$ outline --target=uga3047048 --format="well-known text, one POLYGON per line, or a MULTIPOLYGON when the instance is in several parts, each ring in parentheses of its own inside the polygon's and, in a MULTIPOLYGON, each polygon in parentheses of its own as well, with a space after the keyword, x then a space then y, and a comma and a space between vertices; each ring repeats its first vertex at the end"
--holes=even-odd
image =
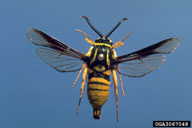
POLYGON ((80 30, 75 31, 82 33, 86 38, 85 40, 92 45, 89 50, 86 54, 80 52, 72 48, 66 44, 50 36, 39 30, 32 28, 27 29, 27 36, 32 43, 39 46, 46 47, 44 48, 37 48, 37 53, 42 60, 49 65, 54 68, 58 71, 63 72, 71 72, 80 71, 72 87, 74 86, 78 79, 82 71, 84 70, 83 75, 81 87, 80 97, 77 110, 77 115, 80 107, 81 100, 85 85, 87 76, 88 76, 87 87, 87 93, 89 101, 93 108, 93 117, 96 119, 100 119, 102 106, 107 100, 109 95, 110 81, 110 76, 112 76, 114 83, 114 89, 116 105, 116 117, 118 122, 118 98, 117 77, 116 72, 119 76, 120 82, 123 95, 124 95, 123 83, 121 78, 121 74, 126 76, 133 77, 141 77, 153 71, 161 66, 165 62, 166 58, 163 54, 167 54, 173 52, 178 46, 180 41, 176 38, 170 38, 159 42, 155 44, 137 51, 123 55, 119 56, 118 57, 114 49, 123 45, 123 42, 130 36, 132 32, 129 33, 125 38, 115 44, 108 38, 114 31, 123 21, 127 20, 127 18, 122 18, 114 28, 105 35, 101 33, 92 25, 90 21, 86 16, 81 16, 86 20, 88 24, 99 36, 95 41, 88 37, 84 32, 80 30))

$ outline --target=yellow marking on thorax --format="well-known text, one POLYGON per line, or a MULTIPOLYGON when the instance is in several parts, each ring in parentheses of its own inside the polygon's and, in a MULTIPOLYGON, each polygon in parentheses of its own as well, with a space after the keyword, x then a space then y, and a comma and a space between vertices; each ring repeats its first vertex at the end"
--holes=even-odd
POLYGON ((104 43, 95 43, 94 46, 101 45, 102 45, 112 48, 112 46, 108 44, 104 43))
POLYGON ((95 52, 93 58, 91 60, 90 64, 92 64, 95 60, 97 55, 98 49, 97 47, 95 50, 95 52))
POLYGON ((114 58, 118 57, 117 56, 116 51, 114 49, 112 50, 114 58))
POLYGON ((90 56, 92 52, 93 47, 92 45, 86 54, 86 56, 90 57, 90 56))
POLYGON ((111 82, 103 78, 99 78, 93 77, 87 81, 90 82, 98 82, 103 83, 109 85, 110 83, 111 82))
POLYGON ((106 60, 106 64, 107 62, 108 67, 110 67, 110 63, 109 56, 109 49, 107 49, 106 60))
POLYGON ((100 66, 102 67, 96 66, 93 67, 96 71, 101 72, 102 72, 106 69, 105 66, 100 66))
POLYGON ((95 71, 89 68, 88 69, 88 73, 90 74, 94 72, 95 71))

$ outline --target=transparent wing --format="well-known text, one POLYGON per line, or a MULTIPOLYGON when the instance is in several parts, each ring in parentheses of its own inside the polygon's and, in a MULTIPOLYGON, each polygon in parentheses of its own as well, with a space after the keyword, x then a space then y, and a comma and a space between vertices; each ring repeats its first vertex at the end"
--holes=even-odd
POLYGON ((62 42, 44 33, 43 32, 33 28, 29 28, 28 30, 27 28, 27 36, 32 43, 39 46, 50 47, 48 48, 54 49, 58 51, 62 54, 63 54, 74 57, 80 59, 82 59, 82 61, 85 57, 86 56, 82 53, 74 49, 62 42))
POLYGON ((115 61, 116 66, 115 68, 120 71, 121 74, 132 77, 139 77, 143 76, 148 73, 149 73, 158 68, 163 64, 166 59, 166 57, 159 54, 167 54, 172 52, 176 49, 179 44, 179 40, 176 38, 172 38, 165 40, 150 46, 132 53, 127 54, 122 56, 117 57, 115 61))
POLYGON ((166 59, 166 57, 161 55, 156 55, 154 56, 149 56, 139 59, 135 59, 130 61, 126 61, 119 64, 120 73, 126 76, 133 77, 140 77, 146 75, 148 73, 149 73, 158 68, 163 64, 166 59))
POLYGON ((62 54, 59 52, 58 51, 45 48, 37 48, 37 53, 42 60, 49 65, 57 70, 61 72, 69 72, 78 71, 81 67, 83 63, 84 62, 76 58, 63 54, 62 54))
POLYGON ((62 42, 44 33, 43 32, 33 28, 29 28, 28 30, 27 28, 27 36, 32 43, 39 46, 47 47, 49 48, 39 48, 37 49, 37 53, 44 62, 45 62, 52 67, 59 71, 64 72, 70 72, 79 70, 81 65, 86 57, 84 54, 74 49, 62 42))

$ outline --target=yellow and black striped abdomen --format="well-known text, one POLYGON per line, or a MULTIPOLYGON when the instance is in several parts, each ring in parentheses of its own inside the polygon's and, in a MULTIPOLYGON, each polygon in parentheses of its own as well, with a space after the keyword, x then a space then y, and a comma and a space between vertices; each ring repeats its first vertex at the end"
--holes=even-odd
POLYGON ((109 95, 110 81, 110 76, 111 72, 112 71, 108 70, 104 72, 93 72, 93 70, 89 69, 89 74, 88 81, 87 92, 89 101, 93 108, 93 117, 96 119, 100 119, 100 115, 101 109, 103 105, 107 100, 109 95))

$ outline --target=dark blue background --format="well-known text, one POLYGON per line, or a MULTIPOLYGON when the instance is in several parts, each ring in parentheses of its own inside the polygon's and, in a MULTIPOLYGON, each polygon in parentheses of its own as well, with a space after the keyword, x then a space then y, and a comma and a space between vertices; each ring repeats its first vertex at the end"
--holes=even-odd
POLYGON ((97 0, 93 1, 89 0, 34 0, 30 1, 24 0, 0 0, 0 98, 0 128, 63 128, 67 127, 74 128, 81 127, 86 128, 127 127, 142 128, 140 127, 151 128, 153 120, 192 120, 192 104, 191 100, 192 96, 192 76, 191 78, 192 67, 191 51, 192 45, 192 4, 191 0, 97 0), (103 107, 101 120, 97 121, 92 118, 92 108, 88 101, 85 91, 80 109, 79 116, 75 115, 79 98, 81 78, 73 89, 71 87, 78 73, 59 73, 44 63, 36 54, 35 50, 36 46, 32 45, 28 40, 26 36, 26 29, 30 27, 34 27, 43 31, 63 41, 72 47, 84 53, 88 51, 90 44, 84 41, 84 36, 72 30, 77 29, 83 30, 90 38, 95 39, 98 37, 88 26, 84 19, 79 17, 83 15, 88 16, 92 22, 101 32, 106 33, 123 17, 127 17, 130 19, 125 22, 111 35, 111 39, 116 42, 124 38, 132 30, 135 32, 125 42, 124 46, 116 49, 118 56, 130 52, 131 52, 171 37, 178 37, 181 43, 177 50, 173 53, 167 56, 167 61, 161 68, 146 76, 141 78, 134 78, 122 77, 126 96, 123 96, 119 85, 119 116, 120 122, 116 123, 115 106, 115 100, 113 90, 113 86, 110 90, 109 100, 103 107))

